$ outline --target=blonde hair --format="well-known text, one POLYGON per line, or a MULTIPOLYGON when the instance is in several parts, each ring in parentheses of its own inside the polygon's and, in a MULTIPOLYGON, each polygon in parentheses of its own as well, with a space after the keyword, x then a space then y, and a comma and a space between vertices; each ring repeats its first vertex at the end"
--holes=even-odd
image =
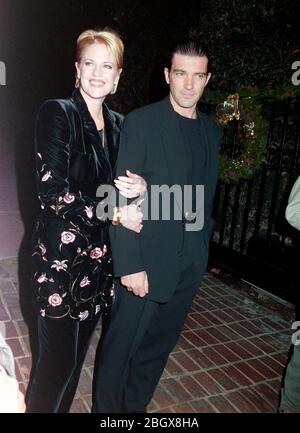
MULTIPOLYGON (((117 32, 108 27, 101 29, 89 29, 82 32, 79 36, 77 40, 76 61, 77 59, 78 64, 81 60, 83 50, 88 46, 94 43, 103 43, 111 52, 116 60, 117 66, 120 70, 123 67, 124 45, 122 40, 117 32)), ((75 87, 79 87, 79 80, 77 77, 75 87)))

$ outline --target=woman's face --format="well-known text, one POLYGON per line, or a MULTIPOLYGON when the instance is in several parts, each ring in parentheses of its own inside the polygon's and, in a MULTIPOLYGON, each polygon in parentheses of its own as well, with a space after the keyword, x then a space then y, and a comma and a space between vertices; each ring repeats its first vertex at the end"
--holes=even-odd
POLYGON ((80 79, 80 90, 88 97, 94 99, 100 99, 103 101, 106 96, 112 92, 115 83, 117 84, 122 70, 117 67, 116 59, 114 57, 111 51, 102 43, 96 42, 84 48, 80 62, 76 62, 75 64, 78 76, 80 79))

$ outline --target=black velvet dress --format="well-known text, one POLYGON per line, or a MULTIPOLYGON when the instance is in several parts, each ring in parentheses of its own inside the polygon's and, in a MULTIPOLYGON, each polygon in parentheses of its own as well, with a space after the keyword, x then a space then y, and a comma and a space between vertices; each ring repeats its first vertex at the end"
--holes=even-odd
POLYGON ((111 184, 117 155, 122 116, 110 110, 104 105, 103 109, 105 128, 105 133, 100 135, 79 90, 75 90, 71 98, 63 100, 48 100, 42 105, 37 118, 35 137, 37 169, 37 187, 41 210, 36 224, 33 241, 33 283, 40 315, 44 317, 58 318, 67 317, 80 321, 92 319, 95 315, 110 308, 114 294, 112 262, 108 235, 109 219, 105 217, 98 219, 96 209, 102 206, 103 197, 96 197, 96 190, 102 184, 111 184), (102 142, 103 137, 107 148, 105 153, 102 142))

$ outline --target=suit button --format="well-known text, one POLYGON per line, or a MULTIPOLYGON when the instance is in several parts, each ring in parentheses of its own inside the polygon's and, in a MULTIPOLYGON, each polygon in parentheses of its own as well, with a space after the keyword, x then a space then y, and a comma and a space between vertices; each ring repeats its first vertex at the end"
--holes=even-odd
POLYGON ((182 256, 182 251, 180 250, 178 252, 177 250, 177 255, 180 259, 182 256))

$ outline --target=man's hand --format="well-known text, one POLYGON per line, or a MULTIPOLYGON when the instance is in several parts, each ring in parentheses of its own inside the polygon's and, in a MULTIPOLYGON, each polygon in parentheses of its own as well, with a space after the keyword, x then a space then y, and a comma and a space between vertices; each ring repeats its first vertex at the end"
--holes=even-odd
POLYGON ((141 271, 143 272, 140 272, 124 276, 121 277, 121 283, 125 286, 126 286, 128 291, 132 291, 136 296, 143 297, 147 294, 149 293, 149 287, 147 274, 145 271, 141 271))

